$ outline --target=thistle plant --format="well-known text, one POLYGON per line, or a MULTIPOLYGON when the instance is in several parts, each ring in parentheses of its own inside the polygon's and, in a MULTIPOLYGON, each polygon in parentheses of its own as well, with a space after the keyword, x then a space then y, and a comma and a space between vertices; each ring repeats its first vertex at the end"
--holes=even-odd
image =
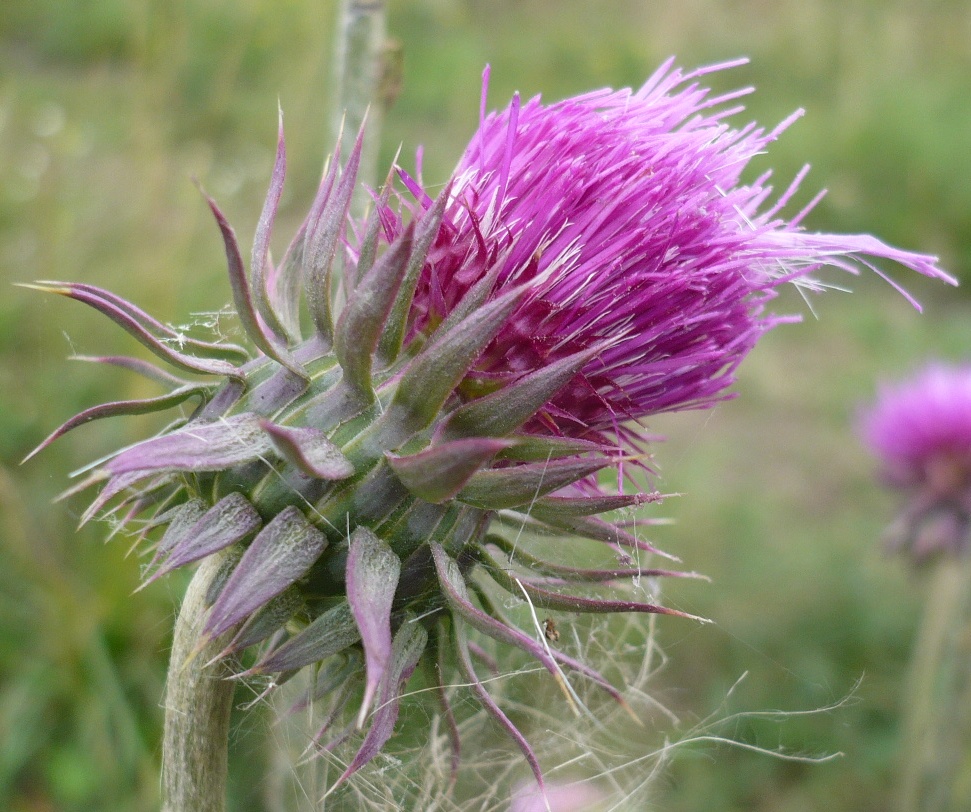
MULTIPOLYGON (((786 319, 765 311, 779 286, 791 281, 810 293, 824 287, 810 275, 825 265, 852 272, 880 258, 943 280, 934 258, 893 248, 871 237, 814 234, 800 226, 807 209, 787 220, 780 215, 805 173, 769 206, 768 174, 744 183, 741 173, 800 113, 771 130, 727 124, 745 90, 716 97, 695 81, 713 68, 684 73, 667 62, 639 90, 601 91, 545 106, 538 97, 486 115, 484 82, 481 122, 447 185, 432 197, 416 173, 396 167, 361 220, 348 215, 361 155, 361 137, 347 156, 333 155, 309 213, 279 263, 271 258, 270 239, 286 173, 282 121, 270 187, 254 237, 248 271, 235 234, 215 202, 207 198, 225 245, 233 302, 247 345, 183 336, 109 291, 82 283, 40 282, 32 287, 81 301, 108 316, 167 366, 115 355, 91 359, 147 376, 167 390, 158 397, 93 406, 68 421, 41 443, 38 451, 78 425, 109 416, 180 409, 165 430, 94 463, 74 492, 100 487, 82 520, 112 514, 153 551, 145 583, 191 563, 205 562, 193 593, 195 625, 169 676, 174 683, 211 661, 232 676, 267 676, 275 686, 307 668, 315 675, 306 702, 328 700, 334 708, 315 741, 325 751, 358 734, 361 740, 338 784, 371 760, 391 737, 408 677, 420 667, 438 690, 445 720, 453 720, 444 685, 454 672, 517 743, 542 787, 541 767, 529 744, 487 691, 477 669, 480 635, 533 655, 576 707, 572 680, 588 680, 623 704, 622 694, 591 665, 560 652, 553 637, 521 629, 502 612, 503 592, 545 614, 626 612, 692 616, 637 597, 638 578, 694 574, 652 565, 660 551, 643 536, 643 525, 612 519, 613 512, 655 501, 639 473, 649 465, 645 420, 661 412, 705 408, 729 396, 737 367, 767 329, 786 319), (568 565, 576 538, 602 545, 604 565, 593 569, 568 565), (524 527, 547 538, 535 548, 519 535, 524 527)), ((205 731, 178 729, 169 748, 215 747, 205 731)), ((175 768, 177 782, 206 767, 190 757, 175 768)))
POLYGON ((885 485, 903 494, 902 511, 886 532, 889 549, 906 554, 915 565, 925 564, 938 557, 962 557, 966 554, 971 530, 971 367, 931 363, 906 380, 884 384, 875 400, 860 416, 860 432, 865 443, 880 463, 880 476, 885 485))
POLYGON ((927 582, 924 612, 913 649, 903 708, 900 784, 897 799, 900 812, 963 809, 971 802, 966 780, 971 729, 971 718, 967 710, 971 696, 968 632, 971 627, 971 558, 968 554, 971 525, 971 366, 932 362, 903 380, 884 384, 873 402, 860 411, 859 430, 862 440, 879 462, 881 481, 901 495, 901 511, 885 532, 889 550, 900 553, 927 582))

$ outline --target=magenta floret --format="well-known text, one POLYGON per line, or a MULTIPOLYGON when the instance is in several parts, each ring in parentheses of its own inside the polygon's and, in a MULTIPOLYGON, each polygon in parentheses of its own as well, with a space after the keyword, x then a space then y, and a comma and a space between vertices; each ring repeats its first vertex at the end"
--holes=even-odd
MULTIPOLYGON (((724 120, 743 109, 732 103, 750 89, 715 97, 693 80, 724 65, 684 74, 668 62, 638 90, 603 90, 544 106, 538 96, 521 105, 517 95, 505 110, 485 116, 455 170, 443 225, 421 274, 410 320, 412 335, 433 330, 481 278, 495 273, 494 295, 523 284, 530 291, 471 371, 464 386, 471 395, 498 388, 521 376, 588 347, 602 349, 547 405, 541 416, 558 434, 614 431, 619 423, 666 411, 705 407, 725 397, 737 366, 767 329, 780 321, 763 310, 777 287, 788 280, 815 289, 810 273, 826 264, 853 271, 881 257, 928 275, 947 279, 933 257, 897 250, 869 236, 811 234, 799 227, 806 209, 787 221, 778 214, 795 191, 804 171, 774 205, 762 209, 771 192, 767 174, 746 185, 740 178, 748 163, 801 114, 800 110, 770 132, 751 124, 735 130, 724 120)), ((401 172, 405 184, 425 209, 432 203, 417 181, 401 172)), ((388 212, 384 222, 388 239, 400 234, 403 222, 388 212)))

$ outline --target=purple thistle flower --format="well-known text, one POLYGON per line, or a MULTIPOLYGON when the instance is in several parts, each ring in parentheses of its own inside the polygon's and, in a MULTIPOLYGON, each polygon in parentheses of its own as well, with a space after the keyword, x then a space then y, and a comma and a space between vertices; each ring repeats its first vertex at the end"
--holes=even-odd
POLYGON ((600 673, 551 645, 539 624, 524 631, 501 610, 503 591, 545 613, 680 612, 639 600, 633 585, 640 576, 694 576, 640 565, 639 555, 659 552, 640 536, 640 524, 611 522, 610 512, 652 501, 656 494, 616 494, 598 485, 598 471, 621 468, 645 439, 630 423, 663 411, 703 407, 725 397, 736 367, 776 317, 765 315, 765 304, 785 280, 816 289, 809 275, 824 264, 852 271, 876 256, 946 280, 932 257, 895 250, 870 237, 809 234, 777 216, 799 181, 765 211, 767 174, 748 186, 738 180, 748 160, 782 131, 727 126, 737 93, 712 98, 692 81, 707 71, 683 75, 668 64, 637 91, 602 91, 545 107, 536 99, 484 118, 446 189, 434 201, 403 171, 412 217, 403 219, 389 204, 392 188, 386 185, 350 248, 348 210, 360 157, 361 139, 344 163, 335 155, 305 221, 279 264, 270 261, 269 241, 286 171, 282 126, 270 189, 257 227, 248 272, 234 233, 213 200, 209 201, 224 243, 235 307, 251 348, 182 337, 121 297, 86 284, 45 282, 33 286, 83 302, 104 313, 179 375, 138 359, 112 356, 87 359, 127 367, 168 388, 167 395, 91 407, 59 427, 36 450, 90 420, 196 404, 161 433, 98 462, 76 490, 101 485, 84 519, 108 510, 155 546, 149 579, 214 554, 225 557, 226 575, 212 592, 203 638, 231 637, 224 654, 256 649, 249 673, 284 679, 306 666, 316 669, 316 685, 305 701, 328 699, 334 707, 316 741, 328 751, 366 727, 342 780, 372 759, 392 734, 405 684, 419 666, 438 691, 457 755, 459 742, 443 674, 453 668, 520 747, 542 786, 539 762, 521 733, 493 700, 477 674, 478 635, 522 649, 538 659, 574 705, 570 679, 588 679, 623 704, 622 696, 600 673), (542 559, 522 529, 603 544, 607 559, 599 568, 581 569, 542 559))
MULTIPOLYGON (((736 131, 724 121, 742 108, 730 104, 751 89, 714 97, 692 80, 723 65, 683 75, 668 62, 638 90, 602 90, 544 107, 539 96, 522 105, 517 95, 506 110, 484 116, 479 129, 463 155, 451 181, 443 225, 419 280, 409 328, 419 334, 439 324, 482 277, 495 275, 494 296, 523 285, 528 291, 459 388, 475 395, 500 388, 522 376, 583 351, 597 350, 570 382, 551 397, 535 420, 566 436, 603 436, 623 423, 667 411, 706 407, 725 397, 737 366, 766 330, 783 319, 765 315, 764 306, 783 281, 818 289, 809 274, 825 264, 852 271, 876 258, 888 259, 929 276, 944 278, 933 257, 901 251, 868 236, 808 234, 798 225, 814 203, 787 222, 778 213, 798 187, 804 171, 774 205, 761 209, 771 191, 768 172, 748 185, 740 181, 745 166, 803 112, 799 111, 770 132, 751 124, 736 131)), ((403 225, 388 211, 386 222, 389 239, 401 233, 403 225)), ((424 209, 432 204, 414 180, 404 177, 424 209)))
POLYGON ((863 441, 880 462, 882 479, 888 486, 905 493, 906 502, 900 515, 887 531, 887 539, 891 549, 908 551, 916 564, 942 553, 954 555, 966 551, 971 523, 971 366, 951 366, 936 362, 929 364, 908 378, 881 387, 874 403, 860 412, 859 431, 863 441))

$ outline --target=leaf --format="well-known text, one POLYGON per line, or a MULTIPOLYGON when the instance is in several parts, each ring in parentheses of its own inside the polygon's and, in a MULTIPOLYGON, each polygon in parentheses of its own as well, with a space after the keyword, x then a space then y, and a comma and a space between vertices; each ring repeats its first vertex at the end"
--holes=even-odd
POLYGON ((159 471, 216 471, 258 459, 272 451, 272 444, 260 425, 260 418, 253 414, 246 413, 200 425, 194 422, 176 431, 144 441, 124 451, 106 464, 105 468, 113 475, 159 471))
POLYGON ((374 354, 386 325, 388 316, 404 277, 413 242, 413 225, 409 225, 359 283, 351 295, 339 318, 335 332, 334 352, 349 384, 357 391, 369 395, 369 402, 374 399, 371 374, 374 354))
POLYGON ((196 385, 192 385, 175 390, 168 394, 153 398, 113 402, 91 407, 79 413, 64 423, 49 435, 22 460, 23 464, 65 434, 77 427, 93 420, 116 416, 126 416, 150 413, 174 407, 195 395, 203 396, 207 387, 196 385))
POLYGON ((444 428, 444 438, 452 438, 470 436, 502 437, 518 429, 532 417, 555 395, 570 382, 585 364, 601 351, 598 347, 579 352, 545 366, 490 394, 472 401, 456 410, 448 419, 444 428))
POLYGON ((290 506, 281 511, 256 537, 247 549, 213 605, 205 626, 205 635, 210 639, 219 636, 254 612, 304 576, 326 547, 327 541, 323 534, 312 525, 296 507, 290 506))
POLYGON ((326 480, 341 480, 352 476, 356 472, 353 464, 346 458, 338 447, 329 440, 324 432, 312 427, 288 427, 274 424, 266 420, 260 420, 260 426, 268 435, 278 453, 309 477, 326 480))
MULTIPOLYGON (((155 573, 144 582, 142 587, 177 568, 202 558, 241 541, 260 528, 262 521, 256 510, 246 497, 239 493, 230 493, 197 519, 190 527, 180 528, 179 537, 171 547, 167 558, 155 573)), ((165 546, 169 533, 162 539, 165 546)))
POLYGON ((506 468, 485 470, 476 473, 456 496, 458 500, 480 508, 491 510, 524 506, 549 493, 592 475, 603 468, 616 464, 617 458, 598 457, 558 460, 541 463, 529 463, 506 468))
MULTIPOLYGON (((246 333, 258 348, 267 356, 273 359, 296 375, 307 379, 307 374, 295 360, 281 338, 273 335, 258 318, 254 303, 254 296, 247 276, 234 231, 212 198, 203 193, 208 205, 214 216, 223 238, 230 282, 237 315, 246 333)), ((274 324, 279 324, 277 319, 273 318, 274 324)))
POLYGON ((248 673, 272 673, 295 670, 320 661, 340 652, 361 640, 361 634, 348 602, 341 602, 318 617, 305 628, 262 658, 248 673))
POLYGON ((346 570, 346 592, 349 605, 359 629, 364 648, 366 671, 366 684, 357 726, 362 725, 388 664, 392 646, 391 625, 391 608, 401 569, 401 562, 389 545, 364 526, 358 526, 351 535, 346 570))
POLYGON ((223 358, 229 357, 242 360, 249 360, 246 351, 232 345, 211 344, 194 340, 163 325, 127 301, 107 291, 90 285, 49 281, 42 281, 20 286, 41 291, 59 294, 91 306, 116 323, 153 353, 170 364, 184 370, 197 373, 242 378, 242 372, 223 358), (203 356, 189 355, 172 348, 176 346, 190 349, 203 356))
POLYGON ((374 713, 372 723, 357 753, 342 775, 337 780, 334 786, 339 785, 373 759, 392 735, 399 711, 401 689, 414 671, 427 643, 427 633, 423 626, 411 618, 407 618, 402 624, 395 636, 387 669, 383 674, 380 687, 379 704, 374 713))
POLYGON ((439 504, 452 498, 462 489, 472 476, 491 460, 499 451, 510 446, 508 441, 485 438, 471 438, 436 444, 415 454, 404 456, 396 456, 387 452, 386 457, 391 468, 408 490, 419 498, 428 502, 439 504))

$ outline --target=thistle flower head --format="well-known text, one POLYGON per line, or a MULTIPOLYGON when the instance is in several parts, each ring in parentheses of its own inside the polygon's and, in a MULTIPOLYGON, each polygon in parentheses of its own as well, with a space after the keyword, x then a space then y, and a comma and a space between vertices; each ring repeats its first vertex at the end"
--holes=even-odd
POLYGON ((791 279, 811 286, 808 275, 824 263, 850 270, 876 256, 942 278, 932 258, 893 249, 872 238, 809 234, 777 214, 792 190, 766 210, 766 176, 746 186, 739 179, 742 168, 780 132, 725 124, 735 94, 716 98, 667 64, 638 91, 601 91, 546 107, 537 99, 484 117, 452 179, 434 200, 403 171, 404 192, 380 189, 370 217, 348 228, 348 210, 361 148, 331 161, 309 214, 280 263, 270 261, 269 240, 286 170, 282 130, 270 188, 257 229, 248 272, 234 233, 213 200, 209 202, 224 241, 236 311, 251 347, 181 337, 133 304, 93 285, 49 282, 35 286, 87 303, 108 316, 179 374, 138 359, 111 356, 94 359, 145 374, 169 390, 155 398, 95 405, 58 428, 40 447, 90 419, 194 404, 163 431, 96 464, 84 484, 101 486, 84 519, 111 510, 154 547, 149 580, 215 553, 226 556, 226 577, 213 593, 204 635, 227 638, 225 654, 256 648, 248 673, 284 678, 305 667, 315 668, 316 685, 307 700, 330 697, 336 711, 318 738, 325 748, 367 728, 342 780, 371 759, 392 735, 403 685, 419 666, 440 689, 445 717, 452 719, 442 675, 453 668, 519 745, 540 781, 536 756, 477 676, 475 635, 488 637, 531 653, 574 701, 569 679, 588 679, 622 703, 620 693, 595 670, 561 651, 534 613, 635 612, 683 614, 639 599, 632 586, 642 576, 691 574, 644 567, 641 557, 656 552, 636 524, 611 522, 609 512, 653 500, 651 493, 616 493, 598 484, 597 472, 622 467, 642 437, 630 423, 663 411, 706 406, 723 397, 739 362, 775 320, 763 311, 775 287, 791 279), (523 529, 602 544, 607 561, 585 570, 545 560, 522 534, 523 529), (497 592, 528 602, 536 627, 525 632, 504 614, 497 592))
POLYGON ((859 428, 863 441, 880 462, 882 478, 889 486, 906 494, 906 503, 900 515, 886 532, 892 548, 906 550, 917 564, 941 553, 954 555, 966 551, 971 523, 971 365, 951 366, 935 362, 927 365, 909 378, 882 386, 873 404, 860 413, 859 428))
MULTIPOLYGON (((734 130, 725 120, 742 108, 731 104, 751 89, 714 97, 693 81, 714 67, 685 75, 667 63, 638 90, 602 90, 547 106, 537 97, 521 105, 517 96, 505 110, 485 116, 461 159, 451 184, 444 222, 420 279, 410 326, 418 334, 443 320, 481 277, 495 275, 494 296, 523 285, 528 292, 477 361, 464 384, 472 391, 493 388, 583 350, 598 349, 567 386, 552 396, 541 413, 550 429, 572 436, 589 436, 660 412, 705 407, 726 396, 737 367, 765 330, 781 320, 764 314, 765 305, 782 282, 818 287, 808 274, 826 264, 852 271, 876 258, 890 259, 931 276, 941 275, 932 258, 901 251, 869 237, 809 234, 798 226, 808 209, 787 222, 778 213, 798 187, 804 171, 774 205, 762 208, 771 193, 768 174, 743 184, 742 172, 802 111, 768 132, 752 124, 734 130)), ((422 209, 432 205, 415 181, 406 178, 422 209)), ((400 235, 404 224, 389 215, 389 234, 400 235)))

